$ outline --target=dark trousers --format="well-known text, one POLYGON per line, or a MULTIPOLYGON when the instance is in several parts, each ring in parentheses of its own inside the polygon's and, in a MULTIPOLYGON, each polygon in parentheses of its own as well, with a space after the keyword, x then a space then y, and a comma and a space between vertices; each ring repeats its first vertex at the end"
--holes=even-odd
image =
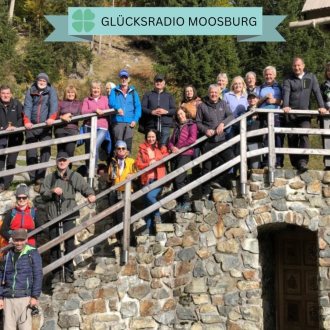
MULTIPOLYGON (((300 148, 305 149, 310 148, 309 140, 309 136, 305 134, 288 134, 288 144, 289 148, 300 148)), ((294 119, 289 116, 286 124, 287 127, 294 128, 311 128, 311 122, 309 118, 303 117, 299 117, 294 119)), ((290 160, 293 167, 298 167, 302 164, 308 164, 309 156, 307 155, 298 155, 290 154, 290 160)))
MULTIPOLYGON (((16 166, 16 161, 18 156, 18 152, 14 153, 13 153, 6 155, 1 155, 0 158, 0 169, 1 171, 5 169, 9 170, 10 169, 14 169, 16 166)), ((11 176, 2 177, 0 178, 0 182, 4 187, 4 189, 8 189, 13 179, 13 175, 9 175, 11 176)), ((8 147, 18 146, 17 145, 13 140, 9 138, 7 144, 5 145, 0 145, 0 149, 4 149, 8 147)))
MULTIPOLYGON (((57 152, 66 152, 70 158, 74 156, 75 147, 76 145, 76 141, 72 142, 70 142, 59 144, 57 146, 57 152)), ((55 131, 55 137, 58 138, 72 136, 76 135, 79 133, 78 129, 72 129, 60 128, 55 131)))
MULTIPOLYGON (((51 247, 50 256, 51 262, 55 261, 61 257, 61 254, 60 245, 57 245, 52 248, 51 247)), ((74 238, 74 236, 71 237, 64 241, 65 247, 65 254, 67 254, 75 249, 74 238)), ((59 225, 58 223, 50 227, 49 232, 50 238, 51 240, 56 238, 59 237, 59 225)), ((71 220, 67 220, 63 221, 63 231, 64 233, 75 227, 75 219, 71 220)), ((71 260, 64 265, 67 271, 73 273, 74 268, 73 267, 73 261, 71 260)), ((60 271, 60 267, 54 271, 56 272, 60 271)))
MULTIPOLYGON (((235 157, 231 147, 230 147, 217 154, 203 163, 202 172, 202 176, 210 172, 214 169, 222 165, 235 157)), ((206 141, 202 147, 202 153, 204 154, 225 142, 226 141, 214 142, 206 141)), ((211 180, 215 181, 219 181, 220 184, 229 187, 228 183, 228 170, 227 170, 211 180)), ((206 181, 202 188, 204 194, 209 194, 211 190, 209 181, 206 181)))
POLYGON ((111 135, 113 138, 113 143, 114 147, 115 145, 118 140, 122 140, 126 142, 127 146, 127 148, 130 152, 131 154, 132 150, 133 136, 134 128, 131 128, 129 123, 113 123, 111 127, 112 127, 112 130, 111 135))
MULTIPOLYGON (((26 144, 50 140, 52 137, 52 128, 43 128, 45 129, 26 130, 26 144)), ((27 150, 26 154, 27 160, 27 165, 31 165, 38 164, 38 155, 37 148, 27 150)), ((51 153, 51 146, 40 148, 40 163, 47 162, 49 161, 51 153)), ((40 169, 38 170, 30 171, 29 173, 31 181, 34 181, 45 178, 46 169, 40 169)))
MULTIPOLYGON (((173 164, 172 162, 173 168, 171 169, 175 170, 186 164, 190 162, 192 158, 192 156, 186 155, 179 155, 174 159, 173 164)), ((187 180, 187 172, 185 172, 177 176, 174 180, 174 190, 178 190, 182 188, 188 183, 187 180)), ((186 193, 185 194, 177 198, 178 202, 189 202, 189 195, 190 194, 186 193)))

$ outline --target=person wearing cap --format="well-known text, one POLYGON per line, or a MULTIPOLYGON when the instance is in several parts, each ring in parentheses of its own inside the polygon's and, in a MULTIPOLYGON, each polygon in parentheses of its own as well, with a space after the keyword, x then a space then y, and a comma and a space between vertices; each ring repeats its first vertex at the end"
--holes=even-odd
MULTIPOLYGON (((71 136, 79 134, 78 121, 71 122, 72 118, 73 117, 81 114, 82 102, 77 99, 78 97, 76 88, 72 85, 68 85, 64 91, 64 96, 63 100, 59 102, 58 113, 57 115, 64 123, 55 127, 55 138, 66 137, 71 136)), ((73 157, 76 144, 76 140, 72 142, 62 143, 57 145, 57 152, 64 151, 70 156, 68 157, 73 157)))
MULTIPOLYGON (((102 86, 101 82, 97 81, 92 81, 90 88, 90 95, 83 100, 82 110, 82 114, 96 113, 99 116, 97 120, 97 129, 96 150, 95 165, 97 165, 99 157, 99 149, 103 142, 103 141, 107 141, 110 146, 108 149, 108 153, 110 153, 111 147, 111 139, 109 131, 108 132, 109 127, 108 120, 106 116, 102 116, 105 110, 109 110, 108 99, 106 96, 102 95, 102 86)), ((91 131, 91 121, 87 119, 84 123, 85 131, 86 133, 91 131)), ((90 141, 86 139, 85 144, 85 152, 88 153, 90 152, 90 141)), ((89 166, 89 161, 85 161, 88 168, 89 166)))
MULTIPOLYGON (((13 98, 12 94, 11 89, 8 85, 2 85, 0 88, 0 131, 12 131, 16 128, 23 126, 23 112, 22 105, 17 99, 13 98)), ((0 149, 3 149, 16 146, 21 145, 23 141, 23 133, 21 132, 14 133, 0 136, 0 149)), ((12 169, 16 167, 16 163, 18 152, 14 152, 7 155, 0 155, 0 170, 7 170, 12 169)), ((2 177, 0 179, 0 192, 8 189, 13 179, 13 175, 2 177)))
MULTIPOLYGON (((71 210, 77 206, 76 199, 76 193, 79 192, 84 196, 85 196, 90 203, 94 203, 96 199, 94 191, 80 174, 71 170, 69 166, 68 154, 64 152, 59 152, 56 159, 56 163, 57 169, 52 173, 47 175, 41 187, 40 193, 42 198, 47 204, 47 216, 48 220, 54 219, 61 214, 71 210)), ((76 218, 80 216, 78 211, 69 215, 63 220, 63 231, 66 232, 74 227, 76 218)), ((68 283, 73 281, 73 263, 71 259, 65 265, 66 274, 65 275, 65 279, 68 283)), ((65 242, 65 248, 67 254, 75 248, 74 241, 74 237, 70 237, 65 242)), ((58 224, 55 224, 49 228, 50 235, 50 239, 53 239, 59 236, 59 228, 58 224)), ((60 251, 59 246, 56 246, 51 249, 51 261, 54 261, 60 258, 60 251)), ((54 282, 55 282, 60 280, 60 269, 55 270, 54 282)))
MULTIPOLYGON (((259 88, 259 100, 258 104, 259 108, 268 109, 280 109, 282 102, 282 88, 276 79, 277 72, 275 66, 266 66, 263 71, 264 82, 259 88)), ((283 147, 285 135, 283 134, 275 134, 275 147, 281 148, 283 147)), ((275 122, 275 127, 284 127, 284 116, 281 114, 275 114, 274 118, 275 122)), ((284 154, 276 154, 276 168, 282 168, 284 165, 284 154)), ((267 117, 264 113, 260 118, 263 119, 262 127, 267 127, 267 117)), ((265 146, 268 146, 268 135, 265 135, 263 142, 265 146)), ((268 166, 267 156, 264 162, 264 166, 268 166)))
POLYGON ((109 99, 110 108, 114 108, 116 112, 115 115, 111 116, 111 127, 114 145, 119 140, 125 141, 130 152, 132 151, 133 133, 136 126, 141 116, 141 105, 139 96, 134 86, 130 85, 129 86, 130 78, 128 71, 122 68, 119 73, 120 82, 111 92, 109 99))
POLYGON ((4 314, 4 329, 15 329, 28 330, 32 329, 32 318, 31 311, 37 309, 38 303, 42 288, 43 273, 42 268, 42 262, 41 257, 36 248, 32 247, 27 244, 27 229, 17 229, 12 232, 12 236, 13 245, 5 256, 0 269, 0 309, 3 309, 4 314))
MULTIPOLYGON (((28 90, 26 93, 24 103, 24 117, 23 119, 26 130, 26 144, 49 140, 52 138, 52 130, 51 126, 57 117, 58 105, 58 99, 56 90, 51 86, 49 78, 46 73, 40 73, 36 78, 36 80, 28 90), (47 127, 32 129, 34 124, 39 124, 41 123, 46 123, 47 127)), ((29 171, 30 180, 36 184, 35 190, 38 191, 40 189, 40 185, 46 174, 46 169, 41 169, 37 170, 29 171)), ((27 165, 33 165, 38 163, 38 155, 37 148, 27 150, 27 165)), ((47 162, 49 161, 51 154, 51 146, 40 148, 40 163, 47 162)))
MULTIPOLYGON (((18 185, 15 193, 16 201, 15 206, 11 209, 6 212, 3 218, 3 222, 0 231, 1 236, 5 238, 6 242, 2 246, 8 245, 11 235, 14 230, 22 228, 27 230, 29 232, 42 225, 42 220, 40 217, 36 208, 32 206, 32 204, 29 198, 29 189, 25 183, 18 185)), ((36 241, 35 237, 29 237, 27 243, 32 246, 36 247, 36 241)))
POLYGON ((160 134, 160 141, 159 139, 160 146, 166 146, 168 142, 170 135, 170 130, 174 124, 173 119, 175 115, 176 110, 176 106, 174 97, 169 93, 165 91, 165 86, 166 84, 164 75, 160 74, 156 74, 154 78, 154 88, 152 91, 145 93, 142 99, 142 116, 140 121, 144 128, 144 132, 150 129, 156 129, 160 134))
MULTIPOLYGON (((129 178, 133 174, 137 172, 135 165, 135 160, 129 157, 129 153, 126 142, 122 140, 118 140, 115 145, 114 156, 111 160, 109 165, 108 174, 108 179, 111 186, 115 185, 129 178)), ((125 186, 124 185, 115 190, 110 193, 109 198, 110 205, 112 205, 123 199, 123 195, 125 190, 125 186)), ((114 215, 114 225, 122 221, 122 210, 118 210, 114 215)))

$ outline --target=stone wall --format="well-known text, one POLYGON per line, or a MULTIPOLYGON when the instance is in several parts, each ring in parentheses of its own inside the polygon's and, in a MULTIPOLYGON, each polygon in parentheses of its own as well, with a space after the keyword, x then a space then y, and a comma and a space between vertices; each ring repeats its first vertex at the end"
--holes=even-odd
MULTIPOLYGON (((157 225, 157 236, 145 237, 139 236, 135 247, 131 248, 128 265, 120 266, 118 258, 95 257, 86 267, 78 267, 75 273, 76 279, 73 284, 56 284, 51 295, 43 294, 41 301, 45 319, 43 329, 194 329, 228 329, 233 330, 270 329, 264 319, 272 308, 263 311, 262 275, 271 279, 273 271, 271 266, 262 270, 260 265, 261 259, 259 252, 264 243, 257 239, 261 229, 291 226, 298 226, 317 233, 319 249, 319 312, 321 329, 330 329, 330 306, 329 301, 330 279, 329 275, 330 257, 330 184, 330 172, 309 171, 299 175, 294 171, 276 170, 275 183, 270 187, 265 173, 257 172, 251 174, 248 195, 243 198, 235 191, 215 190, 213 194, 214 201, 194 201, 195 213, 175 214, 172 210, 168 212, 168 223, 157 225)), ((270 291, 268 301, 275 295, 270 291)), ((262 258, 268 258, 267 253, 263 253, 262 258)))

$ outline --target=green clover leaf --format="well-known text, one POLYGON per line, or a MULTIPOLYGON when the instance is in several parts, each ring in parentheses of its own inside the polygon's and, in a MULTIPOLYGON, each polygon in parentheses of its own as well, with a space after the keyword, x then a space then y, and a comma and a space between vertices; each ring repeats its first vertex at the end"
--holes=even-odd
POLYGON ((95 24, 93 21, 95 17, 95 14, 89 9, 84 10, 80 9, 78 9, 73 13, 72 18, 75 22, 72 23, 72 26, 75 31, 80 32, 84 31, 85 32, 89 32, 94 28, 95 24))

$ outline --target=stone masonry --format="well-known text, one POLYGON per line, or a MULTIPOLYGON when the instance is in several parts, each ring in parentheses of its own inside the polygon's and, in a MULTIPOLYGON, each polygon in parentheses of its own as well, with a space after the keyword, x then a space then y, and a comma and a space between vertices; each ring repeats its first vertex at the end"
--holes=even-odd
POLYGON ((330 329, 330 304, 329 300, 330 280, 330 172, 310 171, 300 174, 292 170, 276 170, 274 184, 270 185, 266 173, 256 171, 251 174, 247 196, 241 197, 236 191, 218 190, 213 191, 213 201, 193 201, 195 212, 174 214, 170 209, 170 222, 157 225, 157 235, 148 237, 138 236, 136 246, 131 248, 128 265, 120 266, 117 257, 94 256, 84 267, 78 265, 75 275, 76 279, 73 284, 56 284, 51 294, 42 294, 41 301, 44 320, 42 329, 98 330, 109 329, 178 329, 207 330, 218 329, 240 330, 265 329, 262 295, 262 271, 259 258, 258 230, 267 226, 286 225, 295 225, 317 233, 319 249, 318 256, 319 280, 319 316, 321 329, 330 329))

